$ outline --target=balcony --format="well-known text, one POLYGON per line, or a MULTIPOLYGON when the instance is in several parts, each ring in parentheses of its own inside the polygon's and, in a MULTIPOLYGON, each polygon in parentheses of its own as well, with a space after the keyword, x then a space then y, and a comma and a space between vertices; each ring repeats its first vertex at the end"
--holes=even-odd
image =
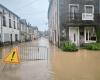
POLYGON ((94 18, 95 14, 81 13, 76 13, 76 15, 75 13, 73 17, 73 15, 69 15, 68 18, 67 17, 65 21, 67 22, 63 25, 74 26, 87 26, 96 25, 97 24, 95 19, 94 18), (69 21, 68 19, 69 17, 69 21))
POLYGON ((92 13, 82 13, 82 20, 92 20, 93 22, 94 18, 94 14, 92 13))

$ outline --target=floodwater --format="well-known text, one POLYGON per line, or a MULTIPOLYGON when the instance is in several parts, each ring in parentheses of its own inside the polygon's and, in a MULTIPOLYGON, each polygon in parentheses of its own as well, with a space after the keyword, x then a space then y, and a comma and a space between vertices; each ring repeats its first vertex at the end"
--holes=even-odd
POLYGON ((90 51, 82 49, 77 52, 63 52, 59 49, 55 48, 57 47, 52 47, 53 55, 52 53, 51 60, 52 66, 52 70, 54 73, 54 80, 100 80, 100 51, 90 51))
POLYGON ((40 40, 30 42, 24 43, 17 45, 18 46, 20 53, 19 52, 20 56, 20 64, 5 64, 2 60, 3 60, 5 55, 8 54, 8 53, 12 48, 16 46, 16 45, 12 46, 8 46, 0 49, 0 59, 1 57, 0 62, 1 60, 0 66, 0 80, 52 80, 51 69, 49 66, 49 63, 47 57, 48 56, 47 53, 47 49, 49 45, 48 40, 43 38, 42 39, 38 39, 40 40), (41 47, 43 46, 44 46, 46 47, 41 47), (33 59, 36 58, 36 60, 33 59), (40 47, 38 47, 39 45, 40 47), (21 56, 22 54, 22 58, 21 56), (25 59, 22 59, 23 58, 25 59))
MULTIPOLYGON (((21 63, 17 65, 12 65, 8 64, 0 63, 0 80, 100 80, 100 51, 90 51, 82 49, 77 52, 64 52, 59 49, 56 47, 50 44, 49 43, 47 39, 42 38, 36 41, 25 43, 24 43, 17 45, 22 49, 24 48, 23 52, 24 57, 28 59, 27 56, 29 56, 29 58, 32 58, 33 54, 31 53, 38 53, 39 55, 38 51, 38 49, 34 48, 27 48, 26 50, 25 46, 26 47, 32 46, 30 47, 39 46, 44 46, 48 48, 49 54, 45 57, 49 56, 49 59, 43 60, 39 60, 35 61, 33 60, 25 61, 21 61, 21 63), (30 55, 27 54, 30 53, 30 55)), ((2 48, 0 48, 0 60, 1 62, 5 55, 6 54, 11 50, 12 46, 8 47, 2 48)), ((42 51, 39 51, 40 52, 44 53, 48 50, 45 49, 42 49, 42 51)))

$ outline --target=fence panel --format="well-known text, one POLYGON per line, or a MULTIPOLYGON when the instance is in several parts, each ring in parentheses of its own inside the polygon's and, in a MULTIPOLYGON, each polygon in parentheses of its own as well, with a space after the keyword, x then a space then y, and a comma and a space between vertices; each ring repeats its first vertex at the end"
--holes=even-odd
POLYGON ((48 48, 44 46, 23 46, 25 47, 20 47, 20 59, 23 60, 29 61, 32 60, 47 60, 48 58, 48 48))

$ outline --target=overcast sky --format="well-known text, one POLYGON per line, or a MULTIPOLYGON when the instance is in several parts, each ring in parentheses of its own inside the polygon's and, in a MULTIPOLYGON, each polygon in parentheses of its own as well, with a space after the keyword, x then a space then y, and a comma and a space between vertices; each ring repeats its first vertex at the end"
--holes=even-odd
POLYGON ((48 5, 48 3, 49 5, 48 0, 0 0, 0 4, 4 5, 6 7, 19 16, 19 17, 24 18, 33 25, 36 26, 38 26, 39 30, 43 31, 48 29, 47 22, 48 21, 47 18, 48 5))

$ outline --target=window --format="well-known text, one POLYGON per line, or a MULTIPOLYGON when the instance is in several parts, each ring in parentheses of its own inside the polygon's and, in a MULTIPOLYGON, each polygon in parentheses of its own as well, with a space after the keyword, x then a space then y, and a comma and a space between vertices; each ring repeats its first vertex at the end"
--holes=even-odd
POLYGON ((11 25, 11 19, 9 19, 9 28, 13 27, 11 25))
POLYGON ((15 21, 15 16, 13 14, 13 18, 15 21))
POLYGON ((84 13, 82 13, 82 20, 92 20, 93 22, 94 18, 94 5, 85 5, 84 8, 84 13))
POLYGON ((88 40, 88 32, 86 32, 86 40, 88 40))
POLYGON ((19 30, 20 30, 21 24, 17 22, 17 27, 15 27, 19 30))
POLYGON ((96 41, 96 35, 95 31, 92 30, 95 28, 90 28, 92 29, 87 29, 86 32, 86 41, 96 41))
POLYGON ((19 35, 15 34, 15 41, 18 41, 18 36, 19 35))
POLYGON ((11 13, 9 11, 9 18, 11 18, 11 13))
POLYGON ((10 36, 11 46, 13 44, 13 40, 12 35, 11 33, 10 36))
POLYGON ((69 8, 70 16, 71 19, 75 19, 76 17, 77 14, 78 16, 79 9, 79 5, 77 4, 69 4, 69 8))
POLYGON ((83 36, 84 36, 84 32, 80 32, 80 35, 83 36))
POLYGON ((85 5, 85 13, 94 13, 94 6, 92 5, 85 5))
POLYGON ((3 16, 3 26, 6 26, 6 18, 7 17, 3 16))
POLYGON ((76 34, 74 34, 74 43, 76 40, 76 34))
POLYGON ((5 14, 5 10, 3 8, 3 14, 5 14))
POLYGON ((13 21, 14 29, 16 29, 15 21, 13 21))
POLYGON ((55 42, 56 40, 56 30, 54 31, 55 33, 55 42))

